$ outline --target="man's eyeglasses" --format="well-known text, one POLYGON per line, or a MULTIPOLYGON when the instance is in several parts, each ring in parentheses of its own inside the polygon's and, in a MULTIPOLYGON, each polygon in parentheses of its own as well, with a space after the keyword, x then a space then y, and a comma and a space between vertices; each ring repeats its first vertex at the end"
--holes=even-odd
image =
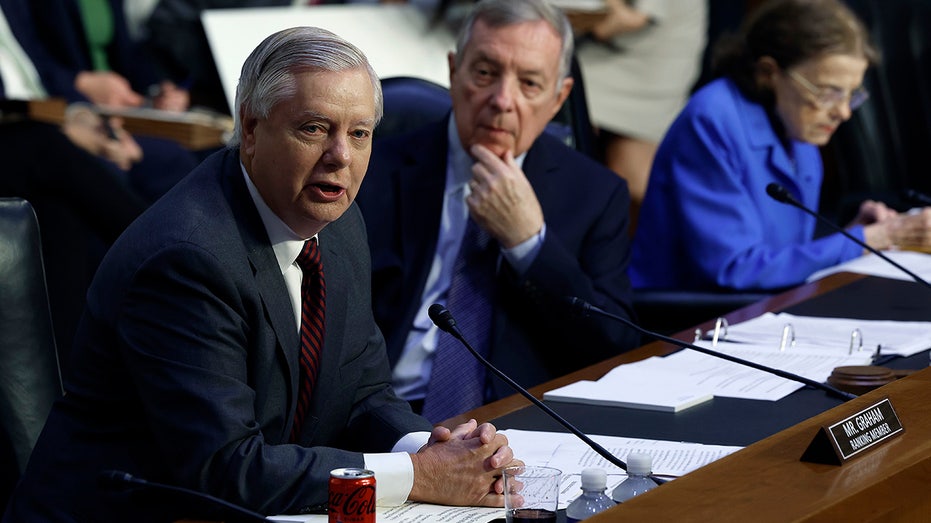
POLYGON ((865 103, 869 97, 869 93, 865 88, 861 86, 848 93, 841 89, 834 87, 817 87, 800 74, 793 70, 789 70, 788 75, 809 92, 812 96, 812 102, 820 109, 825 110, 833 108, 838 106, 846 101, 851 111, 854 111, 865 103))

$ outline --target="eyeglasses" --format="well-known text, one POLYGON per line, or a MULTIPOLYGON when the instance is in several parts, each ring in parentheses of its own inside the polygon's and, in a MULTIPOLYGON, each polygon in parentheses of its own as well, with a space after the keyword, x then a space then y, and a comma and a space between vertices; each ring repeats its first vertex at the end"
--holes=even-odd
POLYGON ((848 92, 835 87, 818 87, 814 85, 800 74, 793 70, 789 70, 788 75, 808 91, 813 97, 812 101, 819 109, 826 110, 836 107, 847 101, 850 110, 854 111, 865 103, 869 97, 869 92, 862 86, 848 92))

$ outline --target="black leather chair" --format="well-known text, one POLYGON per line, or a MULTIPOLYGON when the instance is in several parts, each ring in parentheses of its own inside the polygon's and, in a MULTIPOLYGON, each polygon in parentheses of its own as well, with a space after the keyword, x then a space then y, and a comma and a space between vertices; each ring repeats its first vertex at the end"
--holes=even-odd
POLYGON ((931 128, 923 107, 929 103, 928 86, 922 83, 921 57, 916 55, 927 40, 929 0, 844 0, 867 25, 874 43, 882 55, 881 63, 867 71, 864 83, 871 94, 870 100, 854 113, 850 121, 841 126, 827 148, 826 165, 836 164, 836 180, 826 179, 821 208, 842 223, 853 217, 860 202, 865 198, 881 199, 900 209, 916 204, 907 197, 909 189, 931 193, 931 180, 927 175, 931 162, 926 150, 931 142, 931 128))
POLYGON ((599 161, 603 158, 595 136, 585 95, 584 80, 577 59, 573 58, 570 73, 575 83, 569 96, 557 114, 547 126, 547 132, 559 137, 569 146, 599 161))
POLYGON ((18 198, 0 198, 0 362, 0 424, 2 424, 0 456, 5 491, 0 491, 0 507, 5 506, 11 487, 22 473, 54 400, 63 394, 56 347, 48 301, 37 218, 29 202, 18 198))
POLYGON ((448 88, 424 79, 406 76, 385 78, 381 80, 384 103, 384 117, 374 132, 374 138, 398 135, 412 131, 428 123, 442 119, 452 107, 448 88))

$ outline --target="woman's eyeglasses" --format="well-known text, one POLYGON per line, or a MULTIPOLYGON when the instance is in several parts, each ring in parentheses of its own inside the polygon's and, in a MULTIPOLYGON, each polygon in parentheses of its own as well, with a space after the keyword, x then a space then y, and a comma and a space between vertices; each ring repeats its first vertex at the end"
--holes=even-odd
POLYGON ((845 102, 847 102, 851 111, 854 111, 865 103, 869 97, 869 92, 862 86, 848 92, 835 87, 817 87, 796 71, 788 70, 788 75, 812 95, 812 101, 819 109, 826 110, 836 107, 845 102))

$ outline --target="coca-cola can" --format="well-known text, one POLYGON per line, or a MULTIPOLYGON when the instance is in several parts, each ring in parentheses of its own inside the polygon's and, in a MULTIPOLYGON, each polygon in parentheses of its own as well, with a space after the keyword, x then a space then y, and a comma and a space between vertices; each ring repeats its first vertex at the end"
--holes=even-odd
POLYGON ((329 523, 376 523, 376 480, 373 471, 360 468, 340 468, 330 471, 328 505, 329 523))

